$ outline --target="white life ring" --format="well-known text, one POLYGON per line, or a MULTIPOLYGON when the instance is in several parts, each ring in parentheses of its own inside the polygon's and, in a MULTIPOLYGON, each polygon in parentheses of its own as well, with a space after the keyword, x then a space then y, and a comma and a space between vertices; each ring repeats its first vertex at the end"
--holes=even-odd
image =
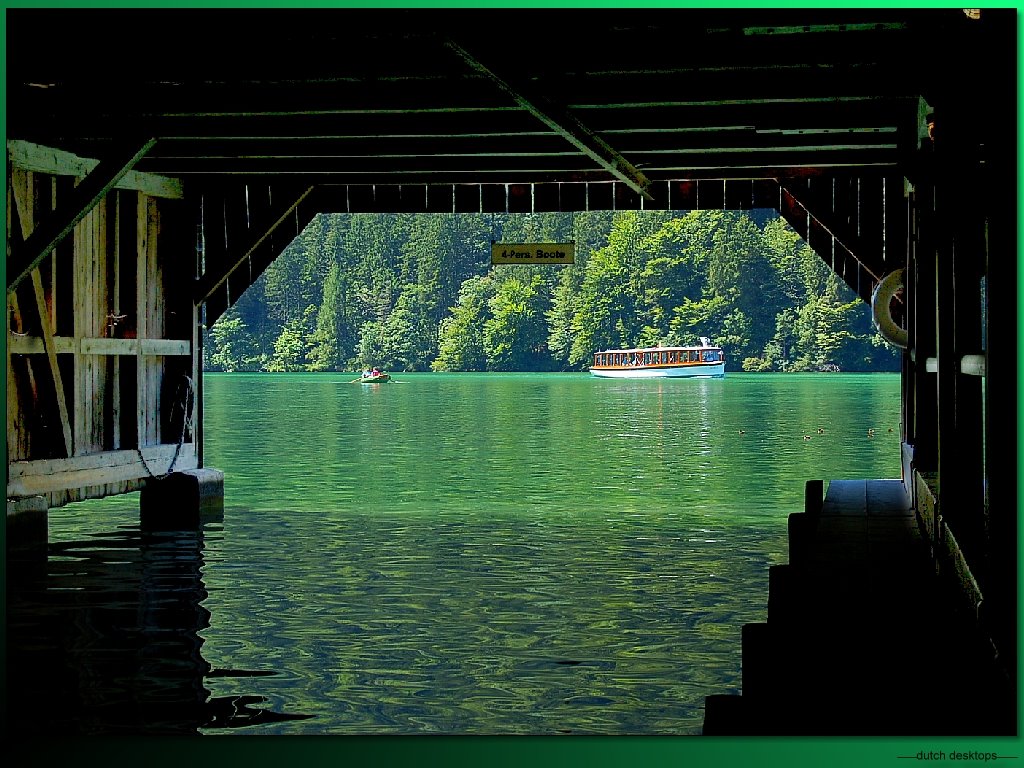
POLYGON ((901 268, 894 271, 883 277, 874 290, 872 296, 871 304, 873 320, 881 336, 891 343, 903 349, 908 348, 908 331, 898 326, 892 316, 890 303, 896 292, 904 286, 903 275, 905 270, 901 268))

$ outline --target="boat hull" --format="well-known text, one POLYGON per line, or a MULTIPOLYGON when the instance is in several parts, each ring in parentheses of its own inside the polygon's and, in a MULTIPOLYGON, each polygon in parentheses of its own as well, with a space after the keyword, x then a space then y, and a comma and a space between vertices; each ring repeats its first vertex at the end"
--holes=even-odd
POLYGON ((383 374, 377 376, 363 377, 360 382, 363 385, 386 383, 390 380, 390 374, 383 374))
POLYGON ((725 374, 724 362, 703 364, 691 364, 683 366, 638 366, 607 368, 601 368, 591 367, 590 372, 593 376, 603 378, 635 379, 646 378, 723 378, 725 374))

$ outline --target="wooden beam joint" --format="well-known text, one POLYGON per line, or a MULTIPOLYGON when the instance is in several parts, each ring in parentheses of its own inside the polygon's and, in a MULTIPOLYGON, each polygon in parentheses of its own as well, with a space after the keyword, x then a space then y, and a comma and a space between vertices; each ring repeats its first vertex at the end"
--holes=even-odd
POLYGON ((618 152, 567 111, 551 103, 538 94, 532 93, 525 83, 514 83, 491 68, 482 63, 480 59, 454 40, 448 39, 443 42, 473 70, 488 78, 504 92, 514 99, 516 103, 569 142, 645 199, 653 201, 655 197, 649 192, 650 180, 618 152))
POLYGON ((148 138, 139 145, 133 144, 98 164, 73 191, 64 204, 56 210, 24 240, 24 244, 9 243, 7 259, 7 290, 8 296, 74 228, 134 166, 155 144, 156 138, 148 138))

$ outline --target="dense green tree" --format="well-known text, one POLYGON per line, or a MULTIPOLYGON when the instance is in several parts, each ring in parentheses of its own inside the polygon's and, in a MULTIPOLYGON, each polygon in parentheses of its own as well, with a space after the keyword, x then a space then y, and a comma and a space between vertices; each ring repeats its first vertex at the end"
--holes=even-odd
POLYGON ((316 306, 310 304, 304 311, 300 317, 293 318, 286 322, 274 344, 274 352, 266 366, 266 370, 273 372, 294 372, 307 370, 309 364, 308 357, 311 348, 310 343, 311 332, 314 325, 317 312, 316 306))
POLYGON ((207 369, 227 372, 254 371, 260 370, 266 362, 266 356, 261 353, 257 340, 247 327, 235 308, 230 308, 214 327, 210 335, 210 343, 204 344, 204 364, 207 369))
POLYGON ((451 313, 441 321, 439 335, 439 352, 431 367, 434 371, 485 371, 487 366, 487 359, 484 347, 483 328, 489 312, 489 302, 494 293, 494 283, 488 276, 474 276, 465 281, 460 291, 458 304, 451 309, 451 313))
POLYGON ((898 369, 899 354, 875 333, 868 309, 779 216, 769 212, 711 211, 691 212, 606 211, 569 214, 319 215, 231 308, 204 339, 204 365, 217 370, 350 370, 374 364, 397 370, 583 370, 595 349, 692 343, 706 335, 725 348, 730 366, 759 371, 898 369), (575 242, 576 262, 562 267, 489 266, 490 242, 575 242))
POLYGON ((309 354, 309 366, 311 370, 322 371, 339 369, 342 358, 341 339, 343 334, 342 287, 343 278, 338 263, 332 263, 324 281, 323 298, 317 312, 316 329, 311 339, 311 348, 309 354))
POLYGON ((546 349, 546 329, 544 323, 544 312, 548 303, 543 278, 539 275, 534 275, 527 281, 513 277, 501 283, 495 295, 489 302, 490 316, 484 323, 483 344, 489 370, 502 371, 529 370, 547 370, 551 368, 551 362, 546 349))

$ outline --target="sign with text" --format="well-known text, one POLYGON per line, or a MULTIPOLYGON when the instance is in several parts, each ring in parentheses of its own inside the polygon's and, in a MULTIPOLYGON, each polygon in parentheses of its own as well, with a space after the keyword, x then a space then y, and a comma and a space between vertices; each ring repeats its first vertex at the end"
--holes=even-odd
POLYGON ((491 261, 492 265, 505 264, 574 264, 575 243, 491 243, 491 261))

